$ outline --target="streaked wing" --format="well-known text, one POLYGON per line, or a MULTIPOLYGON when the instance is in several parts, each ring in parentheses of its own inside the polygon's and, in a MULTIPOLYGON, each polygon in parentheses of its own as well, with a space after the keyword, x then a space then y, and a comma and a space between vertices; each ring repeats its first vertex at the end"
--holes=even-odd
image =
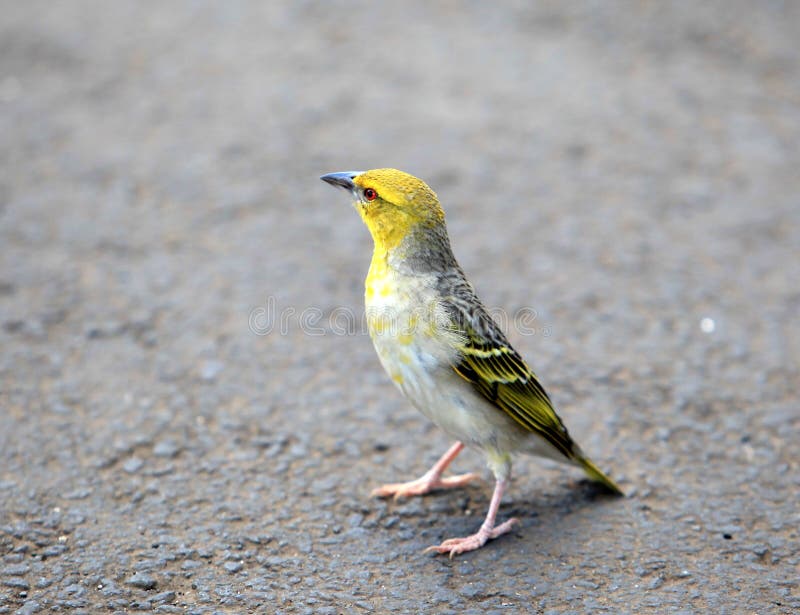
POLYGON ((547 394, 535 375, 519 354, 508 342, 505 336, 477 299, 470 285, 464 279, 464 284, 453 289, 456 293, 446 296, 443 305, 451 317, 451 325, 460 336, 458 362, 453 364, 455 371, 498 408, 505 412, 524 428, 543 437, 566 457, 571 459, 576 456, 576 448, 566 428, 556 413, 547 394))

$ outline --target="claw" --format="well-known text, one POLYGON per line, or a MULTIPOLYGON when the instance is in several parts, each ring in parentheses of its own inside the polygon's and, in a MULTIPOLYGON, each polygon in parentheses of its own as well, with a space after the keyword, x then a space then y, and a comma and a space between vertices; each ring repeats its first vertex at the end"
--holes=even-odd
POLYGON ((515 524, 519 522, 517 518, 512 518, 489 530, 483 527, 476 533, 471 536, 448 539, 438 545, 431 546, 425 549, 423 553, 435 552, 439 554, 449 553, 449 558, 452 559, 455 555, 479 549, 489 541, 509 532, 515 524))
POLYGON ((396 500, 406 497, 423 495, 439 489, 447 489, 461 487, 480 477, 473 473, 469 473, 450 477, 440 478, 427 475, 413 481, 403 483, 387 484, 375 489, 371 492, 371 496, 376 497, 385 497, 392 496, 396 500))
POLYGON ((395 500, 404 497, 426 494, 436 489, 445 489, 463 486, 479 476, 472 474, 465 474, 452 477, 442 478, 442 474, 456 456, 460 453, 464 446, 462 442, 455 442, 427 473, 415 480, 405 483, 388 484, 373 490, 371 496, 384 497, 393 496, 395 500))

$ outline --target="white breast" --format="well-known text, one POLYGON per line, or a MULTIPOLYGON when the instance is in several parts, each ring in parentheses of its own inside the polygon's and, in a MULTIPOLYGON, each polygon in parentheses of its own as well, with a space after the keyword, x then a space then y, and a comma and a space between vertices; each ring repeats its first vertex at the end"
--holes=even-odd
POLYGON ((441 310, 437 306, 433 283, 423 276, 403 277, 391 270, 367 277, 365 299, 370 335, 382 365, 393 381, 414 406, 452 437, 483 449, 509 451, 519 449, 530 434, 521 429, 501 410, 495 407, 472 388, 452 367, 458 362, 457 340, 443 338, 441 310))

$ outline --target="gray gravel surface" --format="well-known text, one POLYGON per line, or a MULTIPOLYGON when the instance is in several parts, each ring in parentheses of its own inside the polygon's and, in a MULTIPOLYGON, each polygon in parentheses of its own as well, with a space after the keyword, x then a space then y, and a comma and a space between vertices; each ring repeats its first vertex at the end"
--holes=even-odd
MULTIPOLYGON (((799 610, 800 274, 800 2, 457 3, 5 2, 0 10, 0 613, 381 613, 620 613, 790 613, 799 610), (492 482, 399 503, 369 499, 371 487, 421 474, 449 443, 402 399, 384 376, 359 320, 371 240, 344 198, 316 178, 324 172, 394 165, 427 179, 446 205, 455 252, 488 305, 537 311, 527 332, 508 319, 507 333, 543 379, 573 434, 631 495, 623 500, 603 496, 573 469, 521 458, 499 516, 520 518, 516 532, 455 560, 421 554, 424 547, 477 529, 488 503, 492 482)), ((467 451, 453 471, 481 471, 482 457, 467 451)))

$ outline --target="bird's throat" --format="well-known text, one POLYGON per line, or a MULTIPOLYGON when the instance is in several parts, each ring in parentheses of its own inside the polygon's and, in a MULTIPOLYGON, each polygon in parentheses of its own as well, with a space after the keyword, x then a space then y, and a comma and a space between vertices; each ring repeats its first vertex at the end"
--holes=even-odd
POLYGON ((381 252, 386 253, 397 248, 413 229, 415 223, 412 217, 396 212, 384 211, 384 208, 368 209, 360 206, 359 212, 374 240, 376 253, 381 252))

